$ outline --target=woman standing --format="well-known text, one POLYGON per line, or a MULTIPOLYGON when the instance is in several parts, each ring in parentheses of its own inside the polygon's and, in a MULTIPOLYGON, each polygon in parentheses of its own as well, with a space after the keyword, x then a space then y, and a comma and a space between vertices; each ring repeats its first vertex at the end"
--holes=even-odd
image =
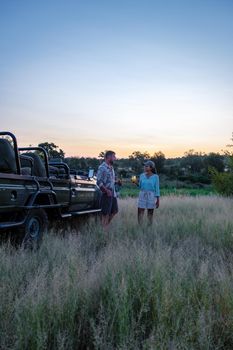
POLYGON ((145 209, 147 209, 148 224, 152 224, 154 209, 159 207, 159 199, 160 195, 159 182, 159 178, 157 174, 156 175, 156 170, 154 162, 149 160, 144 163, 144 172, 140 176, 138 185, 140 190, 138 201, 138 223, 141 224, 144 216, 145 209))

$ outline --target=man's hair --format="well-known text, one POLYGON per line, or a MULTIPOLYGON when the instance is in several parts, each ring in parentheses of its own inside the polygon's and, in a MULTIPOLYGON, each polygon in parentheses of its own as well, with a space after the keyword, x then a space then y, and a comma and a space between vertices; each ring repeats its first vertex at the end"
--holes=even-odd
POLYGON ((105 152, 105 156, 104 157, 105 159, 113 155, 115 155, 115 152, 110 150, 109 150, 105 152))

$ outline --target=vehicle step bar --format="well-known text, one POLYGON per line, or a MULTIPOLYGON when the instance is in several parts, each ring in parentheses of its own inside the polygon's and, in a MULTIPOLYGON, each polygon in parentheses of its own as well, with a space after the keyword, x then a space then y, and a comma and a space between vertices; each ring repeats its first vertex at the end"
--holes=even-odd
POLYGON ((0 229, 7 229, 16 227, 21 226, 25 223, 25 220, 18 222, 1 222, 0 225, 0 229))
POLYGON ((60 208, 66 206, 63 204, 47 204, 41 205, 43 204, 39 205, 41 204, 36 205, 38 204, 34 205, 22 206, 21 208, 30 210, 33 209, 38 209, 40 208, 45 209, 49 209, 60 208))
POLYGON ((63 213, 65 214, 60 214, 61 218, 65 218, 72 217, 72 214, 68 213, 63 213))
POLYGON ((101 209, 93 209, 95 210, 91 209, 93 210, 78 211, 74 212, 70 212, 70 213, 72 216, 79 215, 88 214, 101 212, 101 209))

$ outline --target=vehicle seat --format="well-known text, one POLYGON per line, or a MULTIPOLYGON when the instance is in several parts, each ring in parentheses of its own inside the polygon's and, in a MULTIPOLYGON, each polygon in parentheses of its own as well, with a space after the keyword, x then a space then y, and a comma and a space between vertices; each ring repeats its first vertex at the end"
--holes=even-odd
POLYGON ((21 171, 22 175, 32 175, 31 172, 32 174, 32 169, 29 167, 21 167, 21 171))
POLYGON ((50 176, 54 177, 58 177, 59 171, 59 169, 57 167, 49 165, 49 170, 50 176))
POLYGON ((22 175, 32 175, 32 173, 34 161, 31 157, 23 155, 24 154, 20 154, 20 158, 21 170, 22 175))
POLYGON ((45 166, 41 158, 38 154, 31 152, 26 152, 28 153, 23 153, 22 155, 31 157, 32 159, 33 157, 34 162, 32 171, 32 175, 39 177, 46 177, 46 171, 45 166))
POLYGON ((15 155, 14 150, 10 142, 6 139, 0 139, 0 172, 17 174, 17 172, 15 155))
POLYGON ((65 170, 64 168, 59 166, 49 165, 49 172, 51 177, 61 178, 60 179, 66 178, 67 175, 65 170))
POLYGON ((60 168, 59 171, 59 178, 62 179, 67 179, 67 174, 64 168, 60 168))

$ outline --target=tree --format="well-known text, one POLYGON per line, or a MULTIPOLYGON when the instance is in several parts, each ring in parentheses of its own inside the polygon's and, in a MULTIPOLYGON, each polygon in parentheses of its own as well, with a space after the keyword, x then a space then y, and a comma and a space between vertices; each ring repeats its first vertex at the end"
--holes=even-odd
POLYGON ((136 173, 140 173, 142 170, 143 164, 145 160, 150 159, 150 154, 147 152, 142 153, 139 151, 134 151, 129 157, 129 161, 131 165, 131 167, 136 173))
POLYGON ((80 161, 80 165, 81 169, 87 169, 88 168, 87 159, 83 157, 82 157, 78 160, 80 161))
POLYGON ((67 157, 69 158, 65 158, 65 161, 71 169, 86 171, 90 168, 94 169, 96 172, 100 163, 100 160, 96 158, 92 158, 88 157, 87 158, 83 157, 67 157))
MULTIPOLYGON (((225 155, 227 159, 227 168, 225 172, 221 172, 217 170, 213 167, 210 168, 210 173, 212 178, 212 182, 216 191, 223 195, 229 196, 233 196, 233 153, 226 150, 225 155)), ((231 145, 227 145, 227 147, 233 147, 233 144, 229 144, 231 145)), ((231 141, 233 141, 233 132, 232 134, 231 141)))
POLYGON ((146 159, 150 159, 150 154, 146 151, 143 153, 139 151, 134 151, 129 157, 129 159, 131 159, 143 161, 146 159))
POLYGON ((98 158, 103 159, 104 159, 106 151, 101 151, 98 156, 98 158))
MULTIPOLYGON (((229 171, 233 172, 233 152, 226 151, 225 154, 225 155, 227 158, 227 167, 229 171)), ((232 134, 231 139, 232 143, 227 145, 227 147, 233 147, 233 131, 232 134)))
POLYGON ((204 162, 204 163, 206 167, 206 171, 208 171, 208 168, 211 167, 215 168, 217 171, 222 172, 223 172, 225 167, 224 160, 224 156, 223 156, 218 153, 211 152, 205 157, 204 162))
POLYGON ((165 161, 166 159, 164 154, 160 151, 156 152, 155 152, 151 158, 152 161, 154 161, 156 168, 157 172, 159 173, 163 172, 164 168, 165 161))
POLYGON ((232 142, 232 143, 227 145, 227 147, 233 147, 233 133, 232 131, 232 135, 230 139, 232 142))
POLYGON ((64 151, 61 149, 58 148, 60 147, 54 144, 55 143, 43 142, 45 143, 41 143, 37 146, 45 148, 46 152, 47 151, 49 158, 60 158, 64 159, 65 155, 64 151))
POLYGON ((216 191, 221 194, 227 196, 232 196, 233 194, 233 172, 219 172, 214 168, 210 168, 210 172, 212 180, 213 185, 216 191))
POLYGON ((192 149, 187 152, 186 151, 183 158, 181 161, 181 167, 185 167, 185 168, 190 170, 191 173, 198 173, 204 168, 203 159, 204 156, 203 153, 200 153, 196 152, 192 149))

